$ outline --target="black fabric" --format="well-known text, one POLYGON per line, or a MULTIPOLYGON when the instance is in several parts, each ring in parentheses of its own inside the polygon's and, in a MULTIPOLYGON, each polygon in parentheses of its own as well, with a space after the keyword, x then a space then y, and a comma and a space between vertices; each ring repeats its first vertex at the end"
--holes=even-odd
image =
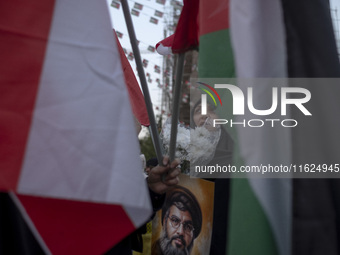
POLYGON ((217 164, 222 166, 232 164, 232 156, 233 146, 233 141, 230 135, 222 128, 221 129, 221 136, 216 148, 215 153, 213 159, 207 164, 210 165, 216 165, 217 164))
POLYGON ((146 161, 146 166, 148 167, 152 166, 150 167, 154 167, 158 165, 158 159, 156 158, 152 158, 146 161))
MULTIPOLYGON (((214 197, 214 202, 213 225, 212 236, 211 240, 210 255, 226 255, 227 240, 228 218, 229 210, 230 188, 230 178, 218 178, 216 179, 206 179, 206 180, 215 182, 214 197)), ((215 166, 218 165, 223 166, 232 165, 233 140, 229 134, 222 128, 221 131, 221 136, 216 148, 216 150, 213 158, 207 165, 215 166)), ((195 109, 201 102, 200 100, 196 102, 191 111, 191 118, 190 127, 195 128, 196 126, 193 119, 195 109)))
POLYGON ((211 243, 210 252, 211 255, 225 255, 226 253, 227 234, 228 224, 229 199, 230 195, 230 179, 216 179, 215 182, 214 210, 213 219, 213 227, 211 243))
MULTIPOLYGON (((161 194, 161 195, 156 193, 149 189, 149 192, 154 213, 161 209, 164 203, 166 196, 166 194, 161 194)), ((151 219, 153 219, 154 215, 152 215, 151 219)))
POLYGON ((336 235, 336 239, 335 241, 337 245, 338 253, 339 255, 340 253, 340 180, 338 179, 331 179, 330 181, 329 179, 330 190, 332 201, 334 205, 335 218, 333 222, 335 223, 336 235))
POLYGON ((45 254, 36 240, 22 216, 20 212, 17 208, 8 194, 0 192, 0 254, 3 255, 23 254, 28 255, 36 255, 45 254))
POLYGON ((164 203, 166 195, 164 194, 158 194, 149 189, 149 192, 153 209, 153 213, 148 221, 144 224, 138 229, 136 230, 115 246, 105 253, 105 255, 116 255, 114 254, 121 255, 131 255, 133 250, 138 252, 142 252, 143 250, 143 243, 142 234, 145 234, 147 229, 146 228, 146 223, 154 218, 156 212, 160 209, 161 209, 164 203))
POLYGON ((336 47, 334 32, 332 25, 328 0, 282 0, 285 28, 286 26, 286 34, 288 57, 288 72, 290 78, 297 77, 340 77, 340 71, 339 60, 336 47))
POLYGON ((132 249, 131 236, 129 236, 127 237, 112 248, 107 252, 103 254, 105 255, 132 255, 132 249))
POLYGON ((339 198, 339 194, 340 180, 336 179, 332 180, 328 179, 293 179, 293 231, 292 254, 295 255, 318 255, 323 254, 332 255, 336 255, 340 254, 339 245, 339 208, 340 203, 339 198))
MULTIPOLYGON (((214 180, 209 179, 215 182, 214 199, 213 229, 212 234, 210 253, 212 255, 225 255, 226 253, 227 234, 228 224, 229 201, 230 195, 230 179, 219 178, 214 180)), ((232 158, 233 142, 231 138, 227 132, 222 128, 221 136, 220 140, 217 146, 214 157, 208 165, 225 165, 232 164, 232 158)))
MULTIPOLYGON (((288 63, 288 74, 289 78, 302 77, 308 78, 321 77, 340 77, 340 68, 330 15, 329 4, 328 0, 282 0, 287 41, 288 63)), ((321 254, 334 255, 340 255, 340 226, 339 222, 340 214, 340 179, 293 179, 293 218, 292 255, 317 255, 321 254)), ((326 164, 330 159, 329 155, 336 154, 338 149, 336 136, 339 131, 338 124, 333 121, 328 122, 330 117, 321 113, 320 117, 327 119, 320 119, 314 116, 315 123, 308 125, 314 128, 307 130, 299 127, 292 129, 292 139, 294 145, 292 153, 294 164, 306 163, 305 159, 312 159, 326 164)), ((313 103, 318 102, 312 112, 320 111, 322 107, 332 109, 326 106, 326 102, 336 101, 340 94, 334 90, 327 91, 314 89, 311 91, 313 103)), ((293 118, 297 118, 297 113, 293 111, 293 118)))

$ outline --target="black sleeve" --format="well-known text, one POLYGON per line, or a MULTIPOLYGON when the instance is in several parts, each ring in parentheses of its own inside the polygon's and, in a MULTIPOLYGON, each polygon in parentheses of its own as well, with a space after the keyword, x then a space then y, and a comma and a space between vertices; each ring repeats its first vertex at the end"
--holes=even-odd
POLYGON ((0 254, 14 254, 41 255, 45 254, 37 241, 34 236, 20 212, 8 194, 0 192, 0 254))
POLYGON ((153 210, 154 213, 161 209, 165 200, 166 195, 165 194, 158 194, 154 192, 150 189, 149 188, 149 192, 152 204, 153 210))
MULTIPOLYGON (((131 254, 132 250, 139 252, 143 252, 143 243, 142 234, 146 234, 146 223, 136 230, 122 241, 119 243, 114 247, 107 252, 106 251, 105 255, 122 254, 131 254)), ((160 209, 161 209, 165 200, 165 194, 158 194, 149 189, 149 193, 153 209, 153 213, 149 220, 148 221, 152 220, 154 217, 156 212, 160 209)))

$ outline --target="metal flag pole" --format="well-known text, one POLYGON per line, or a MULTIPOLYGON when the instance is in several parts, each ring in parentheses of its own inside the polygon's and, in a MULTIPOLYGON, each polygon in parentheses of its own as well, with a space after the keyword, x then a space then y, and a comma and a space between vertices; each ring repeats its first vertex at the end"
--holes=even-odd
POLYGON ((179 116, 179 108, 180 104, 181 92, 182 79, 185 53, 180 53, 178 56, 176 71, 176 75, 174 91, 173 98, 172 108, 171 129, 169 155, 171 161, 173 161, 175 158, 176 143, 177 137, 177 132, 179 116))
POLYGON ((150 131, 159 164, 162 165, 163 157, 163 151, 157 128, 151 100, 144 71, 141 58, 140 52, 137 43, 137 41, 133 25, 127 0, 121 0, 122 7, 125 20, 128 31, 133 52, 142 89, 144 96, 145 101, 149 119, 150 123, 150 131))

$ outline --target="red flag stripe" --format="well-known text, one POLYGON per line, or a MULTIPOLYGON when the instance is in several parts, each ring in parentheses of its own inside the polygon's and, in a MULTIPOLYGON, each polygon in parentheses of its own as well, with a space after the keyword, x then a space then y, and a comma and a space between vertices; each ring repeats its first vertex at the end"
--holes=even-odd
POLYGON ((213 0, 209 1, 200 1, 200 11, 199 34, 200 36, 217 31, 229 28, 229 1, 213 0), (215 7, 218 6, 218 8, 215 7))
POLYGON ((175 53, 179 53, 187 51, 198 46, 198 21, 199 1, 194 1, 184 0, 184 5, 176 29, 174 39, 173 38, 172 51, 175 53))
POLYGON ((174 34, 164 39, 158 43, 156 45, 157 52, 162 55, 167 55, 171 53, 171 52, 176 53, 182 53, 198 46, 198 21, 199 1, 189 1, 185 0, 183 8, 174 34))
POLYGON ((32 113, 34 106, 47 44, 54 4, 54 0, 38 1, 39 2, 23 1, 2 1, 0 8, 0 31, 1 35, 0 46, 2 50, 2 55, 0 69, 0 123, 6 123, 6 125, 0 125, 0 189, 10 189, 15 190, 17 185, 26 145, 32 117, 32 113), (15 12, 21 12, 16 15, 11 15, 10 9, 15 9, 15 12), (7 95, 16 95, 17 101, 10 97, 7 95), (40 16, 39 20, 34 18, 37 12, 40 16))
POLYGON ((55 254, 73 255, 74 254, 102 254, 111 248, 113 244, 118 243, 122 238, 132 232, 135 228, 129 217, 121 206, 117 205, 113 205, 55 199, 18 195, 19 200, 26 210, 36 229, 40 233, 49 249, 55 254), (63 240, 63 245, 60 245, 60 240, 63 240), (97 219, 105 219, 104 221, 97 219))
POLYGON ((117 45, 118 50, 120 55, 125 80, 129 94, 129 96, 133 112, 135 116, 138 120, 140 124, 144 126, 148 126, 150 125, 144 97, 140 89, 140 88, 133 71, 126 57, 123 49, 116 35, 117 34, 115 34, 117 45))

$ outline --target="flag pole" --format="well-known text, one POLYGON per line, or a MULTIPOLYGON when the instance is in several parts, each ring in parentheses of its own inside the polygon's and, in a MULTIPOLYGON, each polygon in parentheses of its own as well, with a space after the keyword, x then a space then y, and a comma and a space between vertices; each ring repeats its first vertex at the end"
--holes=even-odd
POLYGON ((140 52, 137 43, 137 41, 133 25, 127 0, 121 0, 122 7, 125 20, 128 31, 129 36, 137 68, 138 74, 143 92, 150 124, 150 131, 158 161, 159 164, 162 165, 163 159, 163 151, 157 128, 151 100, 144 71, 141 58, 140 52))
POLYGON ((182 77, 183 73, 184 61, 185 53, 183 52, 178 55, 176 70, 176 76, 174 90, 172 106, 171 130, 170 140, 169 151, 169 157, 172 162, 175 158, 176 143, 177 137, 177 132, 179 116, 179 110, 181 94, 182 77))

